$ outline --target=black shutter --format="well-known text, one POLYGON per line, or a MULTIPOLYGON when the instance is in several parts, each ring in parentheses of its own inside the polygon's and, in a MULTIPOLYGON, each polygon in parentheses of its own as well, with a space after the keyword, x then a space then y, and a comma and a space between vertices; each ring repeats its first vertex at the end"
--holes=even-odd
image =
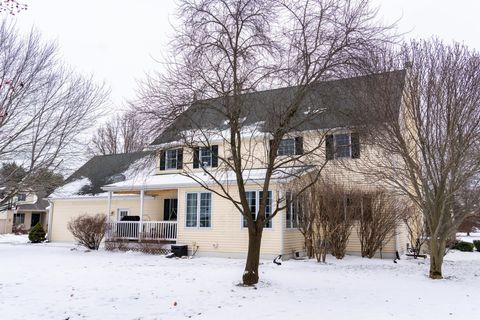
POLYGON ((357 159, 360 158, 360 143, 359 134, 357 133, 351 133, 351 139, 352 157, 353 159, 357 159))
POLYGON ((334 158, 334 146, 333 135, 327 135, 326 138, 326 160, 333 160, 334 158))
POLYGON ((179 148, 181 149, 177 149, 177 169, 182 169, 183 167, 183 148, 179 148))
POLYGON ((163 149, 161 152, 160 150, 160 170, 165 170, 165 161, 166 153, 163 149))
POLYGON ((303 144, 303 137, 301 136, 295 138, 295 154, 298 155, 302 155, 304 153, 303 144))
POLYGON ((165 221, 169 221, 170 220, 171 204, 170 199, 164 199, 164 219, 165 221))
POLYGON ((194 147, 193 150, 193 168, 199 168, 199 147, 194 147))
POLYGON ((211 145, 212 159, 212 167, 217 167, 218 165, 218 145, 213 145, 212 147, 211 145))
POLYGON ((272 151, 273 140, 269 140, 269 153, 273 152, 272 151))

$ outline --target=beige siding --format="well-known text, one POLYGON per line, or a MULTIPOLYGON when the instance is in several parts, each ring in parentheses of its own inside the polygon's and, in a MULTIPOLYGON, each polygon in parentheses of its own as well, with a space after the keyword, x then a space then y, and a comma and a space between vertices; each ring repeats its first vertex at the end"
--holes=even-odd
MULTIPOLYGON (((54 206, 52 220, 52 230, 51 241, 72 242, 74 240, 67 227, 69 221, 74 218, 84 214, 94 215, 98 213, 106 213, 108 204, 107 199, 103 199, 59 200, 54 201, 54 206)), ((144 220, 163 220, 163 198, 158 197, 154 199, 145 199, 144 206, 144 220)), ((123 200, 112 199, 112 210, 110 214, 110 220, 115 221, 117 217, 117 209, 122 208, 129 209, 131 215, 140 215, 140 198, 135 199, 123 200)))
MULTIPOLYGON (((224 199, 217 195, 212 193, 212 224, 210 228, 189 228, 185 226, 186 210, 186 193, 191 192, 200 192, 205 191, 201 188, 189 188, 179 190, 178 225, 178 239, 177 243, 187 244, 190 249, 198 247, 198 254, 233 256, 245 256, 248 248, 248 234, 247 229, 242 227, 242 216, 229 200, 224 199)), ((274 256, 280 254, 281 248, 281 234, 283 226, 280 222, 282 216, 278 215, 273 219, 272 228, 265 228, 263 234, 261 253, 264 256, 274 256)), ((258 187, 250 186, 247 190, 258 190, 258 187)), ((238 191, 233 189, 229 191, 233 194, 238 191)), ((275 202, 275 192, 272 192, 273 196, 275 202)))

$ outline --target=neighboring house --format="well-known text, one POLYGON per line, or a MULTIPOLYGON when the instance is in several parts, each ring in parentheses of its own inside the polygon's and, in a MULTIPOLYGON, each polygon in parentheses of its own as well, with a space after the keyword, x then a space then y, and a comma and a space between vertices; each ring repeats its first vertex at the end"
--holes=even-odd
POLYGON ((17 193, 8 203, 0 207, 0 234, 20 232, 24 233, 28 231, 39 222, 46 230, 48 226, 47 212, 48 202, 44 199, 46 195, 41 192, 23 191, 17 193))
MULTIPOLYGON (((246 256, 248 241, 248 232, 241 215, 231 202, 204 188, 196 180, 211 185, 202 167, 216 174, 218 178, 233 195, 238 191, 234 174, 218 161, 218 154, 228 158, 228 152, 223 141, 214 135, 209 136, 208 147, 199 146, 191 148, 182 144, 181 134, 192 131, 199 124, 218 130, 224 129, 225 121, 220 114, 206 108, 192 106, 158 137, 153 141, 152 146, 158 151, 153 174, 135 174, 133 169, 141 159, 152 155, 143 153, 94 157, 68 179, 65 185, 49 196, 50 210, 49 236, 51 241, 74 241, 67 229, 67 222, 81 214, 107 213, 111 229, 106 241, 129 240, 169 241, 188 245, 190 251, 196 250, 199 255, 238 257, 246 256), (140 220, 118 222, 126 216, 140 220)), ((328 132, 321 155, 311 160, 313 164, 330 160, 324 170, 325 174, 334 177, 349 185, 364 185, 372 188, 374 183, 339 166, 337 158, 350 159, 352 165, 362 166, 362 155, 372 151, 363 145, 357 133, 348 128, 356 125, 352 119, 335 116, 329 110, 346 111, 359 107, 355 97, 369 97, 371 88, 361 85, 366 78, 360 77, 319 83, 310 97, 310 101, 321 101, 320 107, 325 114, 322 118, 306 122, 282 141, 278 156, 289 156, 308 151, 318 138, 319 132, 328 132), (360 85, 353 94, 346 94, 347 90, 351 91, 352 84, 360 85)), ((261 252, 263 257, 288 256, 304 251, 304 238, 297 228, 297 218, 294 209, 288 208, 275 216, 268 224, 263 233, 261 252)), ((254 144, 250 168, 243 173, 252 211, 258 208, 261 191, 260 186, 265 176, 265 158, 268 154, 269 136, 259 130, 249 144, 254 144)), ((290 87, 247 95, 245 100, 249 110, 245 118, 245 126, 267 123, 276 100, 290 97, 290 87)), ((269 196, 268 212, 272 208, 290 178, 288 171, 306 172, 309 165, 288 167, 273 176, 269 196)), ((403 253, 407 246, 404 227, 399 226, 395 237, 383 246, 383 256, 393 256, 396 251, 403 253)), ((405 71, 396 71, 389 74, 390 83, 384 84, 393 86, 394 100, 398 101, 398 113, 401 114, 401 98, 405 71)), ((347 249, 349 253, 359 253, 360 245, 355 231, 353 231, 347 249)))

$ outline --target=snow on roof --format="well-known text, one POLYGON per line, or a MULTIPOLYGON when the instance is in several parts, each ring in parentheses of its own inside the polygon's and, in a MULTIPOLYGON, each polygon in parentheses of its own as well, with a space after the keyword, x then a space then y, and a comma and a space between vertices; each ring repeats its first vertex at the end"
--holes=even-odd
POLYGON ((83 177, 81 179, 75 180, 64 185, 56 189, 49 197, 50 198, 61 198, 70 197, 76 195, 78 195, 82 188, 91 184, 91 182, 89 178, 83 177))
MULTIPOLYGON (((132 179, 104 186, 102 189, 108 191, 131 191, 144 190, 167 189, 173 189, 186 186, 190 186, 213 185, 218 182, 227 185, 236 185, 236 176, 234 171, 221 171, 219 170, 213 173, 213 177, 203 171, 197 172, 166 174, 156 175, 145 177, 136 177, 132 179)), ((243 178, 246 183, 262 183, 266 174, 266 169, 252 169, 243 171, 243 178)), ((272 176, 273 181, 281 180, 286 181, 292 178, 294 173, 305 172, 308 168, 304 167, 298 168, 287 168, 276 172, 272 176)))

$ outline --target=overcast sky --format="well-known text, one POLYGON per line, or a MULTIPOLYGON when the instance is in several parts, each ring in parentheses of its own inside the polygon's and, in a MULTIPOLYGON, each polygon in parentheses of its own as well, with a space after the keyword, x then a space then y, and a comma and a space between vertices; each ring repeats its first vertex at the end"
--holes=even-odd
MULTIPOLYGON (((160 58, 165 52, 165 47, 172 32, 170 23, 174 22, 175 0, 169 0, 23 0, 29 6, 28 10, 18 15, 15 19, 18 27, 29 30, 34 25, 45 38, 57 41, 64 60, 81 72, 95 75, 96 79, 104 81, 111 87, 113 104, 118 108, 122 107, 123 100, 135 97, 136 80, 141 79, 146 71, 161 68, 154 58, 160 58)), ((387 23, 401 19, 398 23, 400 33, 407 32, 406 38, 428 37, 435 35, 449 41, 454 39, 480 50, 480 44, 478 16, 480 9, 480 0, 372 0, 374 4, 380 6, 380 15, 387 23)))

